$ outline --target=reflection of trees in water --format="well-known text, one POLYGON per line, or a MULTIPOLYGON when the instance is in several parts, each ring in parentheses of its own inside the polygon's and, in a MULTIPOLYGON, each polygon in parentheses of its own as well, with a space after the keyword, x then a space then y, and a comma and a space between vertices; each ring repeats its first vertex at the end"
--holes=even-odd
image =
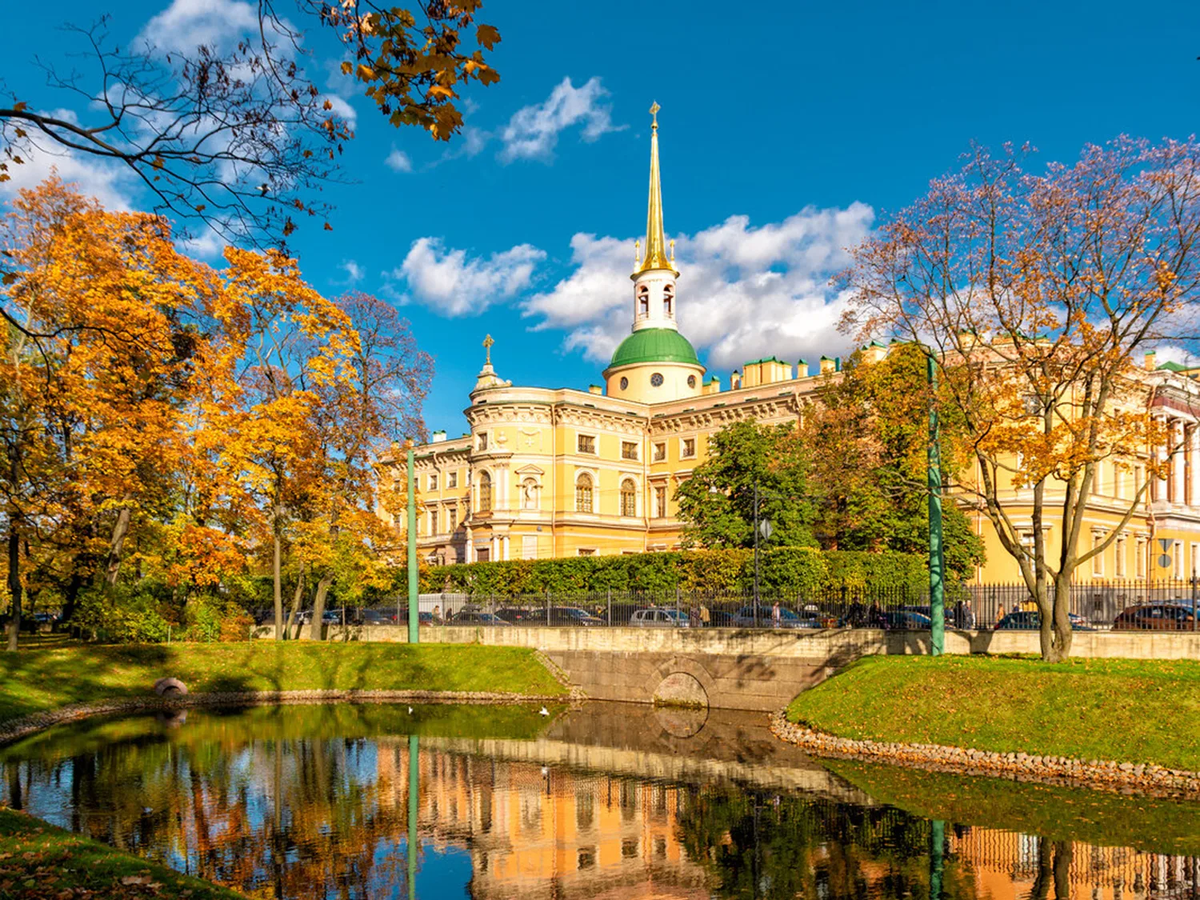
MULTIPOLYGON (((810 797, 767 794, 729 786, 698 789, 680 815, 681 838, 690 856, 708 867, 717 885, 717 896, 732 898, 805 898, 809 900, 858 900, 863 897, 929 899, 930 822, 893 808, 863 808, 810 797)), ((951 859, 944 871, 942 897, 946 900, 975 897, 974 881, 951 859)))

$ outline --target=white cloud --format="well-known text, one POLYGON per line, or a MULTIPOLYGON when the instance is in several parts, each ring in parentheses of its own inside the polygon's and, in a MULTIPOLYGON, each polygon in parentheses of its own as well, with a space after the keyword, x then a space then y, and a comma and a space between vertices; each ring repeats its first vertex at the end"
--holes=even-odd
MULTIPOLYGON (((0 196, 13 196, 21 189, 32 189, 54 174, 86 196, 94 197, 104 208, 115 211, 129 211, 132 207, 131 194, 135 187, 134 177, 130 171, 115 163, 81 155, 69 150, 28 145, 17 153, 23 160, 22 164, 9 163, 8 172, 10 179, 0 184, 0 196)), ((57 109, 49 112, 49 116, 77 123, 76 115, 71 110, 57 109)))
POLYGON ((465 250, 447 250, 438 238, 424 237, 415 241, 401 266, 384 275, 392 280, 406 282, 409 294, 400 295, 392 284, 390 293, 401 302, 416 301, 448 317, 478 314, 495 302, 510 298, 529 286, 535 265, 546 257, 544 252, 528 244, 521 244, 486 258, 479 257, 469 258, 465 250))
POLYGON ((568 77, 555 87, 544 103, 524 107, 516 112, 501 132, 500 137, 504 145, 498 158, 505 163, 518 159, 552 159, 559 133, 579 123, 583 125, 581 136, 584 141, 593 141, 608 132, 620 130, 625 126, 613 127, 611 120, 611 106, 600 102, 608 93, 602 86, 599 77, 594 77, 576 89, 568 77))
POLYGON ((386 166, 397 172, 407 173, 412 171, 412 164, 410 159, 406 153, 393 146, 389 154, 384 161, 386 166))
POLYGON ((150 19, 138 37, 161 50, 189 53, 202 45, 227 49, 240 37, 248 33, 257 33, 259 25, 258 11, 255 4, 238 0, 174 0, 167 9, 150 19))
POLYGON ((362 280, 365 274, 362 268, 356 261, 351 259, 343 261, 339 266, 346 274, 345 284, 352 285, 362 280))
MULTIPOLYGON (((716 369, 739 368, 747 360, 773 354, 794 363, 799 357, 814 363, 821 354, 832 355, 849 350, 850 341, 836 329, 847 298, 829 286, 829 278, 849 263, 845 250, 868 235, 875 212, 865 204, 855 203, 844 209, 805 209, 781 222, 752 227, 747 216, 734 216, 695 235, 677 237, 677 267, 680 271, 678 310, 680 329, 700 351, 706 351, 708 365, 716 369)), ((634 307, 628 277, 633 267, 633 240, 576 233, 571 242, 574 272, 546 292, 535 295, 522 303, 523 314, 537 318, 537 329, 567 329, 564 350, 583 349, 587 358, 606 363, 615 347, 629 332, 634 307)))

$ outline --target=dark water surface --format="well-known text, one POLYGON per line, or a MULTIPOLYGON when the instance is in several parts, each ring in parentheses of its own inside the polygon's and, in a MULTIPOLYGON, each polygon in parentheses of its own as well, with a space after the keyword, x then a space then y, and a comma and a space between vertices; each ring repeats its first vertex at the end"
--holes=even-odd
POLYGON ((986 780, 971 780, 844 763, 826 768, 769 735, 762 715, 662 711, 605 703, 541 715, 535 707, 294 706, 123 717, 61 727, 0 750, 0 801, 82 833, 260 898, 578 898, 614 900, 653 898, 805 898, 831 900, 978 898, 982 900, 1131 900, 1200 897, 1200 805, 986 780))

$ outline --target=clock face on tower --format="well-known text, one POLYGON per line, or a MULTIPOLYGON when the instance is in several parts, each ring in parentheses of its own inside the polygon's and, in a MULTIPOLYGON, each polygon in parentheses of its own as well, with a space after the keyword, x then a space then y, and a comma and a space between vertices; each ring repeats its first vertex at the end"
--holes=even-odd
POLYGON ((653 387, 659 387, 663 385, 664 379, 662 374, 656 372, 651 375, 650 382, 653 387))

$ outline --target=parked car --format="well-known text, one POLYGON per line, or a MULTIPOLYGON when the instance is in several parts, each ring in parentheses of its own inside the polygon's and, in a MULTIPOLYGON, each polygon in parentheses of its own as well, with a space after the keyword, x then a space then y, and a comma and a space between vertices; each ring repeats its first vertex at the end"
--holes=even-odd
MULTIPOLYGON (((995 626, 997 630, 1038 630, 1040 626, 1040 614, 1036 611, 1015 611, 1004 616, 999 623, 995 626)), ((1070 613, 1069 617, 1074 631, 1087 631, 1094 630, 1084 618, 1078 614, 1070 613)))
POLYGON ((1196 627, 1192 606, 1179 603, 1152 603, 1124 609, 1114 620, 1113 630, 1122 630, 1191 631, 1196 627))
POLYGON ((902 609, 900 610, 885 611, 882 615, 884 628, 890 630, 932 630, 932 619, 923 613, 902 609))
POLYGON ((461 610, 452 617, 448 624, 459 625, 490 626, 511 626, 511 623, 490 612, 479 610, 461 610))
POLYGON ((690 620, 687 614, 682 611, 671 608, 649 608, 634 611, 629 620, 629 625, 633 627, 690 627, 690 620))
POLYGON ((394 610, 374 609, 364 609, 361 614, 361 618, 362 624, 369 626, 378 625, 393 625, 397 623, 397 615, 394 610))
POLYGON ((746 628, 753 627, 770 628, 775 627, 792 629, 803 628, 821 628, 821 623, 817 611, 807 610, 801 613, 781 607, 779 624, 775 625, 771 605, 759 604, 757 620, 752 606, 743 607, 729 619, 732 627, 746 628))
POLYGON ((573 607, 551 607, 549 620, 551 625, 568 625, 584 627, 596 627, 605 625, 606 621, 579 608, 573 607))
POLYGON ((544 607, 503 607, 495 611, 497 616, 512 624, 546 624, 546 613, 544 607))
MULTIPOLYGON (((418 622, 419 626, 430 626, 434 624, 441 624, 440 618, 436 620, 432 612, 422 611, 418 611, 418 622)), ((402 626, 406 626, 408 622, 408 610, 403 608, 399 612, 399 617, 396 623, 402 626)))

